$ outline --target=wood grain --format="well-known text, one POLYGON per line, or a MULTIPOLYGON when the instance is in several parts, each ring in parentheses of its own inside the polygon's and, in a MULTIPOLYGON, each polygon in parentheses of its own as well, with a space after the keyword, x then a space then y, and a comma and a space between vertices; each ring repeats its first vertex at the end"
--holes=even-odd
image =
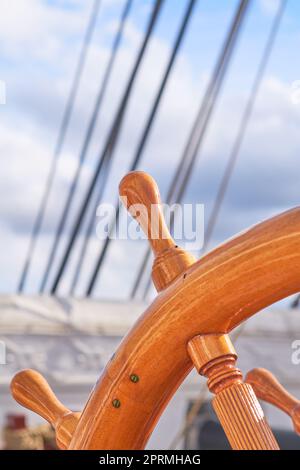
POLYGON ((48 383, 40 373, 30 369, 22 371, 15 375, 11 383, 11 392, 15 400, 21 405, 38 414, 46 420, 55 428, 56 434, 56 438, 59 448, 64 449, 68 448, 72 437, 80 417, 80 413, 73 413, 62 404, 54 394, 48 383))
POLYGON ((120 196, 125 206, 129 211, 133 217, 137 220, 148 239, 154 255, 154 260, 152 270, 152 280, 158 292, 164 289, 172 283, 179 275, 183 274, 188 267, 195 263, 196 259, 192 255, 176 245, 169 232, 164 218, 159 191, 155 181, 150 175, 144 172, 136 171, 128 174, 122 179, 119 188, 120 196))
POLYGON ((279 450, 278 445, 265 418, 261 407, 251 386, 245 383, 236 383, 224 389, 212 400, 212 404, 233 450, 279 450))
POLYGON ((279 408, 291 417, 296 434, 300 434, 300 401, 289 393, 278 381, 272 373, 265 369, 261 368, 250 370, 246 377, 246 382, 252 386, 258 398, 262 399, 264 401, 272 404, 279 408))
POLYGON ((227 334, 210 334, 206 335, 198 335, 194 337, 188 342, 187 349, 189 355, 198 373, 205 376, 205 371, 210 362, 220 358, 222 359, 228 356, 232 357, 235 363, 237 355, 231 340, 227 334))

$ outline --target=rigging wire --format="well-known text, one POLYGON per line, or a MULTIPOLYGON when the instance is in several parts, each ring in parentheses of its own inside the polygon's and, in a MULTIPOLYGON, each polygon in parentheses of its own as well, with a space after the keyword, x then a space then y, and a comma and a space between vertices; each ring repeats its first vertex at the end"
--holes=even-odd
POLYGON ((109 81, 123 34, 125 24, 132 4, 132 0, 127 0, 121 15, 119 25, 112 47, 109 60, 101 83, 90 120, 87 129, 82 147, 80 153, 77 166, 73 180, 69 190, 65 204, 58 224, 45 270, 40 287, 40 293, 42 293, 45 289, 56 254, 58 249, 62 234, 64 231, 70 210, 80 179, 84 166, 84 165, 95 128, 103 100, 109 81))
POLYGON ((100 7, 100 0, 94 0, 90 16, 84 38, 82 47, 77 64, 73 81, 64 111, 62 121, 59 130, 58 136, 53 155, 49 172, 47 177, 46 186, 36 218, 34 222, 29 244, 29 246, 21 274, 18 285, 18 292, 22 293, 24 289, 36 247, 38 238, 41 230, 50 194, 56 173, 58 160, 60 155, 69 125, 71 116, 81 80, 90 44, 95 28, 100 7))
POLYGON ((60 264, 51 288, 51 294, 55 294, 57 290, 65 269, 77 236, 96 185, 103 166, 110 161, 117 142, 124 116, 134 83, 136 78, 146 49, 163 4, 165 0, 156 0, 153 7, 142 44, 138 54, 126 88, 111 129, 95 171, 87 192, 82 203, 71 234, 70 239, 66 248, 64 255, 60 264))
MULTIPOLYGON (((220 56, 218 58, 210 81, 207 88, 184 151, 176 170, 167 195, 166 204, 180 203, 184 194, 201 146, 204 139, 209 122, 226 75, 227 70, 244 21, 247 13, 250 0, 241 0, 238 6, 228 33, 223 45, 220 56)), ((145 270, 148 264, 151 254, 151 250, 149 246, 146 253, 139 270, 131 292, 131 298, 135 297, 145 270)), ((146 285, 143 296, 145 298, 151 285, 151 278, 146 285)), ((174 222, 174 212, 172 212, 170 220, 170 228, 171 232, 174 222)))
POLYGON ((229 159, 222 178, 212 211, 210 216, 205 234, 205 239, 203 248, 203 252, 205 252, 210 243, 222 204, 224 200, 229 183, 235 167, 253 110, 265 71, 271 54, 287 2, 287 0, 282 0, 275 17, 274 22, 269 35, 258 69, 240 124, 237 136, 232 148, 229 159))
POLYGON ((74 272, 74 275, 71 283, 70 292, 71 295, 74 295, 77 286, 79 281, 80 277, 81 270, 87 253, 89 240, 91 239, 93 233, 94 225, 95 220, 94 220, 98 205, 99 205, 99 201, 102 195, 102 190, 108 177, 107 164, 103 171, 104 175, 99 185, 100 190, 96 197, 94 206, 91 212, 91 216, 85 231, 84 236, 83 244, 82 244, 77 262, 74 272))
MULTIPOLYGON (((154 123, 161 100, 165 90, 178 53, 182 44, 189 22, 192 16, 193 10, 197 0, 189 0, 180 26, 174 42, 170 56, 157 93, 145 126, 138 144, 135 154, 128 171, 134 171, 137 167, 140 161, 151 130, 154 123)), ((107 253, 111 240, 110 236, 118 222, 120 214, 120 209, 118 199, 115 204, 115 216, 101 251, 99 255, 87 289, 87 295, 91 294, 107 253)), ((83 256, 80 257, 79 263, 82 263, 85 254, 87 249, 87 243, 91 236, 93 228, 93 217, 86 235, 85 243, 83 247, 83 256)), ((98 204, 104 189, 104 188, 102 185, 97 203, 98 204)), ((80 265, 78 265, 75 276, 78 280, 78 269, 80 265)), ((94 211, 93 216, 96 210, 96 206, 94 211)))
MULTIPOLYGON (((239 154, 245 135, 253 110, 253 109, 266 68, 273 49, 282 18, 288 0, 282 0, 275 16, 273 24, 260 62, 258 68, 250 94, 241 120, 236 139, 233 145, 229 160, 224 172, 212 212, 210 216, 205 234, 204 240, 203 252, 205 252, 210 242, 218 217, 220 210, 226 194, 227 189, 237 161, 239 154)), ((145 298, 152 283, 149 282, 145 291, 144 298, 145 298)))

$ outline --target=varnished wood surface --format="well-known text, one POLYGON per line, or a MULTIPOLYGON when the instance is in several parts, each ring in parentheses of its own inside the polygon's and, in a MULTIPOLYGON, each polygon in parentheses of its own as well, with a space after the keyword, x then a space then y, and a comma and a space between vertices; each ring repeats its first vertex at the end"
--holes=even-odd
POLYGON ((257 368, 247 373, 246 380, 252 386, 258 398, 262 399, 262 400, 272 404, 279 408, 291 417, 296 433, 300 435, 300 401, 289 393, 278 381, 270 371, 262 368, 257 368))
POLYGON ((188 342, 187 350, 194 366, 200 375, 207 377, 207 385, 210 391, 215 394, 219 394, 224 389, 238 383, 242 382, 242 372, 236 367, 237 355, 233 345, 228 334, 211 334, 209 335, 198 335, 188 342))
POLYGON ((169 230, 165 222, 161 205, 161 201, 158 187, 154 179, 147 173, 140 171, 136 171, 127 174, 121 181, 119 187, 119 192, 121 200, 130 213, 138 222, 148 239, 154 254, 157 255, 164 250, 174 247, 174 243, 170 235, 169 230))
POLYGON ((175 279, 196 261, 195 257, 175 244, 166 225, 161 204, 159 190, 155 181, 149 174, 141 171, 136 171, 127 174, 122 180, 119 187, 120 196, 125 206, 136 220, 137 220, 148 239, 154 255, 154 260, 152 270, 152 280, 158 292, 166 288, 175 279))
POLYGON ((204 367, 206 369, 210 362, 228 355, 232 356, 236 361, 237 355, 233 345, 228 335, 226 334, 209 334, 207 335, 198 335, 194 337, 188 342, 187 349, 189 355, 196 369, 199 374, 204 375, 203 371, 204 367))
POLYGON ((48 383, 40 373, 30 369, 22 371, 15 375, 11 383, 11 392, 15 400, 21 405, 38 414, 50 423, 55 428, 57 444, 62 449, 67 449, 69 445, 80 417, 80 413, 72 412, 63 405, 57 398, 50 387, 48 383))
POLYGON ((233 450, 279 450, 278 445, 270 428, 266 420, 262 409, 251 386, 245 383, 237 383, 224 389, 212 400, 212 404, 233 450))
POLYGON ((71 443, 70 449, 138 449, 144 447, 158 419, 168 402, 192 367, 186 348, 188 341, 197 335, 227 333, 261 309, 300 290, 300 210, 297 208, 256 226, 248 231, 229 241, 200 260, 179 276, 169 287, 162 291, 138 321, 130 333, 123 341, 97 383, 78 425, 71 443), (132 373, 139 377, 137 382, 131 381, 132 373), (113 406, 116 401, 121 405, 117 408, 113 406))

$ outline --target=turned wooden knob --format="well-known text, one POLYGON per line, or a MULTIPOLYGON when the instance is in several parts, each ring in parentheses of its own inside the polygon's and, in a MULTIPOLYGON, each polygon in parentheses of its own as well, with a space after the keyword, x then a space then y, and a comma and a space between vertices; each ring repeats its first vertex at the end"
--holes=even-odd
POLYGON ((250 370, 246 377, 246 382, 252 386, 256 394, 256 396, 266 402, 273 404, 291 417, 296 434, 300 434, 300 401, 298 400, 285 390, 272 373, 265 369, 261 368, 250 370))
POLYGON ((137 171, 127 174, 121 181, 119 187, 119 192, 123 203, 130 213, 138 222, 144 232, 147 236, 154 254, 157 255, 166 249, 173 247, 175 244, 166 225, 161 205, 159 190, 155 181, 149 174, 141 171, 137 171))
POLYGON ((171 236, 164 218, 160 197, 159 190, 155 181, 149 174, 140 171, 136 171, 128 174, 122 179, 118 189, 123 203, 132 216, 135 218, 148 238, 150 244, 155 257, 152 272, 152 278, 157 290, 160 291, 166 287, 178 276, 183 273, 189 266, 195 262, 195 258, 184 250, 177 246, 171 236))
POLYGON ((76 413, 69 410, 59 401, 43 376, 36 371, 28 369, 20 372, 13 377, 11 384, 11 391, 14 398, 19 404, 38 414, 50 423, 54 428, 56 432, 56 438, 59 448, 63 449, 67 449, 69 445, 74 432, 80 417, 80 413, 76 413))

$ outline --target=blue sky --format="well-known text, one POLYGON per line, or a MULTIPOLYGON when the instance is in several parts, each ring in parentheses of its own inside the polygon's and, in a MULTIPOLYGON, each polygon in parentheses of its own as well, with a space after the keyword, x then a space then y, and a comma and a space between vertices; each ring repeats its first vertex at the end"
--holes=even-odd
MULTIPOLYGON (((2 196, 0 233, 2 241, 0 258, 4 273, 0 279, 0 290, 13 293, 25 256, 30 232, 42 193, 62 114, 92 2, 84 0, 4 0, 5 6, 0 21, 1 79, 7 83, 7 104, 0 107, 0 143, 3 162, 1 177, 2 196)), ((212 246, 252 224, 297 204, 300 196, 299 133, 300 104, 291 103, 291 88, 294 81, 299 80, 300 1, 289 0, 270 62, 263 82, 235 172, 217 225, 212 246)), ((216 58, 238 2, 234 0, 199 0, 188 32, 160 107, 158 118, 149 138, 141 168, 152 173, 157 179, 164 195, 187 138, 216 58)), ((248 95, 278 4, 278 0, 253 0, 248 17, 198 159, 186 197, 187 201, 204 203, 208 217, 238 126, 248 95)), ((47 216, 30 275, 28 291, 34 293, 45 264, 45 254, 50 247, 62 200, 65 196, 74 171, 78 153, 124 2, 120 0, 103 0, 92 45, 60 162, 58 175, 47 212, 47 216)), ((166 0, 132 97, 105 195, 106 202, 115 200, 119 180, 126 172, 154 97, 186 4, 184 0, 166 0)), ((140 43, 152 2, 148 0, 135 1, 89 153, 77 203, 88 181, 140 43)), ((106 297, 116 296, 126 297, 145 246, 143 243, 117 242, 111 247, 105 268, 100 277, 96 294, 106 297)), ((99 249, 99 242, 95 239, 91 244, 82 279, 81 288, 85 286, 86 276, 99 249)), ((61 292, 68 291, 68 275, 61 292)), ((73 212, 67 224, 71 228, 73 212)))

